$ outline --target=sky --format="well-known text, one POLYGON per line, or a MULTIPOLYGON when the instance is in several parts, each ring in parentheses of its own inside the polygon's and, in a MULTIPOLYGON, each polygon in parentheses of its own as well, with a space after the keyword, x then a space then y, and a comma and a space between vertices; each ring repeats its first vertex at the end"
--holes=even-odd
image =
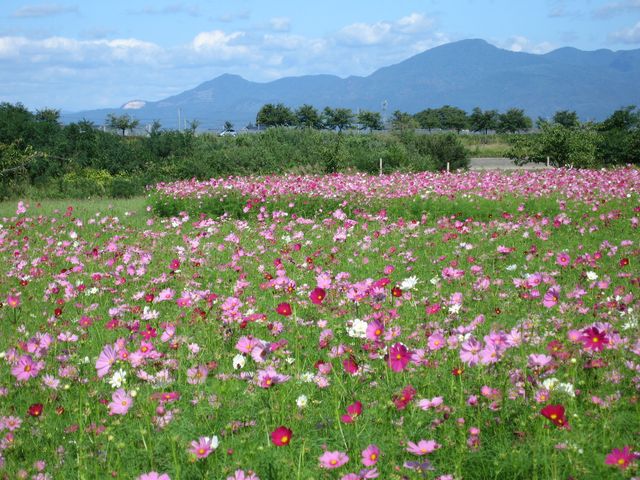
POLYGON ((64 112, 118 107, 131 100, 161 100, 228 72, 262 83, 282 77, 326 73, 342 77, 372 74, 376 69, 399 62, 435 46, 463 39, 481 38, 503 49, 542 54, 566 45, 585 50, 624 50, 640 48, 640 0, 327 0, 310 2, 287 0, 139 1, 133 0, 57 1, 0 0, 0 102, 21 103, 30 109, 55 108, 64 112))

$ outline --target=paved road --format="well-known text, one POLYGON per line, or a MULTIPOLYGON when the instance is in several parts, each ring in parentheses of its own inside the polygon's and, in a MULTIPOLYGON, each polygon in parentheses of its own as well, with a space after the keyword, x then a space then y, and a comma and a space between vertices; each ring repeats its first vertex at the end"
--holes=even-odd
POLYGON ((510 158, 471 158, 470 165, 470 170, 519 170, 524 169, 529 170, 546 169, 547 167, 543 164, 532 163, 521 166, 517 166, 510 158))

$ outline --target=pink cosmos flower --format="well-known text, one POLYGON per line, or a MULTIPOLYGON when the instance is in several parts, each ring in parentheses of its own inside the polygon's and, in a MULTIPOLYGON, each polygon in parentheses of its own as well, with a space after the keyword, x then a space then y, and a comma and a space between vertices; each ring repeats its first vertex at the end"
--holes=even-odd
POLYGON ((634 461, 637 456, 632 452, 629 446, 624 446, 622 450, 614 448, 606 457, 605 464, 612 465, 624 470, 634 461))
POLYGON ((96 362, 97 375, 100 378, 104 377, 109 371, 111 367, 116 361, 116 351, 112 345, 106 345, 103 349, 98 358, 96 362))
POLYGON ((146 473, 140 475, 137 479, 138 480, 171 480, 168 474, 164 473, 160 474, 154 471, 146 473))
POLYGON ((227 477, 227 480, 260 480, 260 478, 254 473, 250 471, 246 473, 242 470, 236 470, 233 476, 231 476, 227 477))
POLYGON ((443 397, 439 396, 431 399, 423 399, 419 401, 418 402, 418 406, 423 410, 428 410, 432 408, 435 408, 439 406, 443 403, 443 397))
POLYGON ((219 441, 217 435, 212 437, 200 437, 196 442, 195 440, 191 442, 189 452, 193 454, 197 459, 203 459, 209 456, 219 445, 219 441))
POLYGON ((426 454, 431 453, 441 446, 433 440, 426 440, 422 439, 416 445, 416 443, 410 441, 406 444, 408 445, 407 450, 410 453, 421 456, 426 454))
POLYGON ((290 376, 281 374, 279 374, 271 365, 264 370, 260 370, 257 372, 258 376, 257 381, 258 385, 263 388, 269 388, 277 384, 282 383, 289 380, 290 376))
POLYGON ((112 401, 108 405, 110 410, 108 415, 125 415, 130 408, 133 402, 133 398, 129 395, 128 395, 124 389, 120 388, 114 392, 112 396, 112 401))
POLYGON ((346 453, 338 451, 326 451, 319 458, 321 468, 329 469, 333 469, 338 468, 348 462, 349 458, 346 453))
POLYGON ((379 339, 384 333, 384 327, 383 323, 377 320, 375 320, 368 324, 366 334, 367 339, 375 341, 379 339))
POLYGON ((13 295, 9 294, 7 297, 7 305, 12 308, 14 308, 14 309, 19 307, 21 302, 19 296, 17 295, 13 295))
POLYGON ((30 355, 22 355, 18 360, 13 366, 11 370, 12 375, 14 375, 18 381, 25 382, 31 378, 36 377, 42 368, 41 362, 34 362, 30 355))
POLYGON ((378 462, 380 455, 380 450, 375 444, 371 444, 365 448, 362 452, 362 461, 363 465, 368 467, 373 466, 378 462))
POLYGON ((436 351, 444 347, 446 344, 444 337, 441 333, 437 332, 430 335, 428 341, 428 346, 431 351, 436 351))
POLYGON ((571 261, 571 258, 568 253, 564 252, 560 252, 556 257, 556 264, 560 266, 565 267, 569 265, 571 261))
POLYGON ((190 384, 200 384, 205 383, 209 372, 208 368, 204 365, 201 365, 194 367, 187 370, 187 382, 190 384))
POLYGON ((543 298, 543 305, 547 308, 551 308, 557 304, 559 299, 560 291, 559 287, 555 286, 549 289, 545 294, 543 298))
POLYGON ((389 352, 388 359, 388 363, 391 369, 395 372, 400 372, 404 370, 409 362, 410 358, 410 353, 406 346, 400 343, 397 343, 390 347, 389 352))

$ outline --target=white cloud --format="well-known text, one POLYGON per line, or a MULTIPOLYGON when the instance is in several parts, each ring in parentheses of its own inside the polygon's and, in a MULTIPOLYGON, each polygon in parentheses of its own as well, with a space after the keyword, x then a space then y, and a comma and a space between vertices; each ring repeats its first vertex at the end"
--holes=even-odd
POLYGON ((241 39, 245 36, 245 32, 238 31, 228 34, 221 30, 214 30, 212 31, 199 33, 193 40, 191 46, 196 53, 204 53, 214 57, 227 58, 244 55, 248 53, 247 46, 237 43, 237 40, 241 39))
POLYGON ((616 31, 609 35, 609 40, 630 44, 636 44, 640 43, 640 20, 634 26, 616 31))
POLYGON ((593 13, 594 18, 609 18, 613 16, 636 10, 640 10, 640 0, 621 0, 623 1, 610 2, 605 4, 597 9, 593 13))
POLYGON ((269 23, 272 29, 273 30, 279 32, 288 32, 291 27, 291 20, 286 17, 275 17, 270 19, 269 23))
POLYGON ((552 43, 544 41, 545 42, 535 43, 523 36, 515 36, 510 38, 505 42, 500 42, 501 47, 514 52, 522 52, 538 54, 542 54, 547 53, 555 48, 555 47, 552 43))
POLYGON ((423 35, 433 27, 434 23, 432 19, 421 13, 413 13, 394 21, 381 21, 374 23, 355 23, 344 27, 338 31, 335 37, 337 41, 345 45, 352 46, 368 46, 384 44, 392 44, 411 43, 412 37, 423 35))
POLYGON ((67 6, 56 4, 42 4, 40 5, 33 5, 21 7, 12 14, 13 17, 18 18, 24 18, 45 17, 70 13, 78 13, 78 6, 67 6))

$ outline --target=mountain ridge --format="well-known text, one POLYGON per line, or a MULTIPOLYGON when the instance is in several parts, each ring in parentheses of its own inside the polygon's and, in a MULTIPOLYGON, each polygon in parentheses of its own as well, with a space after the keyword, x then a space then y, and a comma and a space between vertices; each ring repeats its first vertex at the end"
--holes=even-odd
POLYGON ((480 39, 468 39, 443 45, 421 52, 395 64, 379 68, 367 76, 340 77, 329 74, 321 74, 286 77, 267 82, 253 82, 235 74, 226 73, 179 93, 157 101, 145 101, 141 109, 112 108, 61 114, 63 122, 77 121, 85 118, 102 125, 107 114, 130 114, 144 125, 158 119, 165 128, 176 128, 179 110, 182 119, 198 120, 203 129, 220 129, 225 121, 231 121, 238 128, 254 122, 257 111, 266 103, 283 103, 294 109, 306 102, 321 110, 326 106, 381 111, 383 101, 388 105, 387 115, 396 110, 415 113, 426 108, 436 108, 446 104, 459 107, 469 112, 474 108, 505 110, 514 107, 523 108, 530 117, 549 117, 558 110, 575 110, 582 119, 602 120, 618 108, 640 102, 640 49, 615 51, 604 49, 584 51, 571 47, 563 47, 544 54, 507 51, 480 39))

